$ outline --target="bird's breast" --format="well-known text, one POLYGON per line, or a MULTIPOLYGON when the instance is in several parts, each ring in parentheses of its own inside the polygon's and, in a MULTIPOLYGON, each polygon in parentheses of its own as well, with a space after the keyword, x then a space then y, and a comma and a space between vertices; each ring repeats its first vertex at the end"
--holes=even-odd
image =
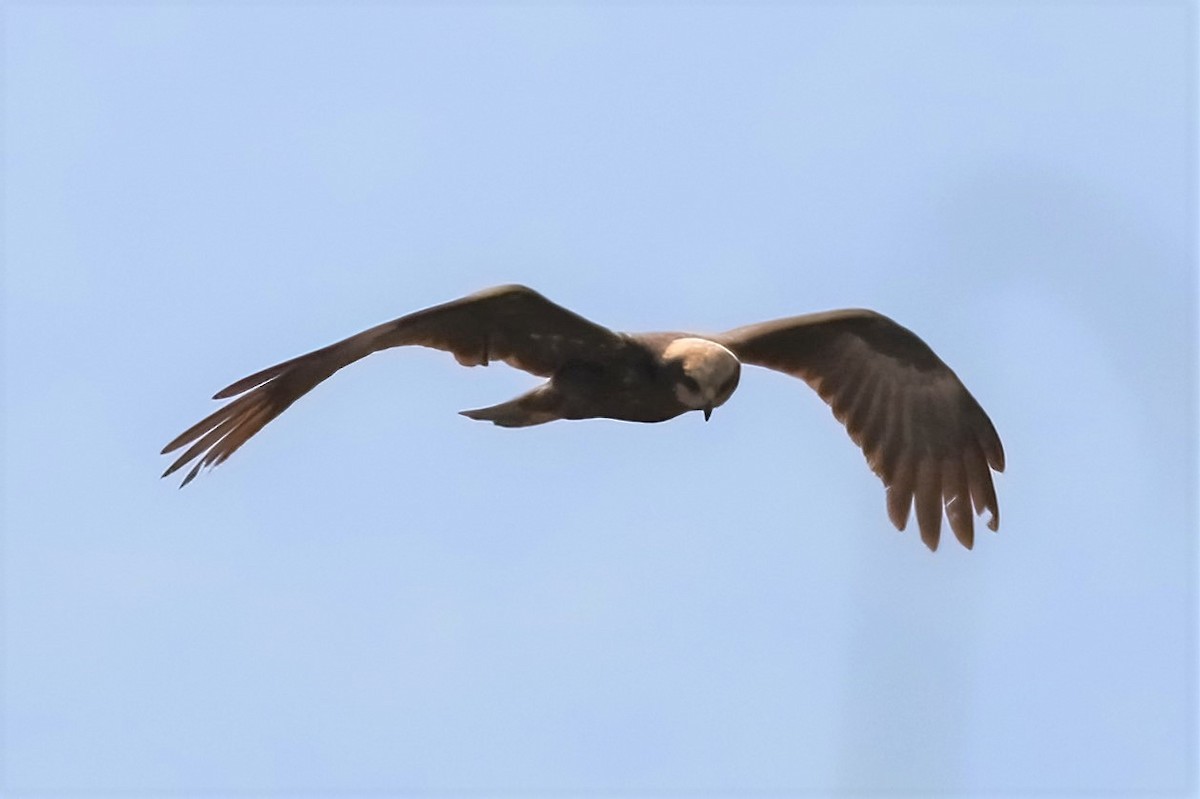
POLYGON ((554 376, 554 384, 564 398, 566 418, 607 418, 627 421, 658 422, 672 418, 689 409, 679 403, 670 383, 664 380, 652 364, 635 358, 604 364, 577 364, 562 370, 554 376))

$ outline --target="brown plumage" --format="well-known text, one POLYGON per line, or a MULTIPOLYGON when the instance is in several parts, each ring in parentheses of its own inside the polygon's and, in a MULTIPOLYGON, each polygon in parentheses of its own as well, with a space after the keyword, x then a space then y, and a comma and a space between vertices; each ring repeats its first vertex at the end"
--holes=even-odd
POLYGON ((886 486, 888 517, 903 531, 914 503, 922 539, 931 550, 938 546, 943 509, 959 542, 973 547, 973 516, 990 511, 989 528, 998 529, 999 513, 991 471, 1004 471, 1004 451, 989 418, 955 375, 914 333, 870 310, 846 310, 804 315, 747 326, 713 336, 672 333, 624 334, 599 326, 522 286, 501 286, 416 312, 243 378, 213 396, 233 400, 179 435, 162 450, 164 454, 188 447, 164 473, 164 477, 194 461, 182 484, 186 485, 205 467, 221 463, 287 407, 339 369, 374 352, 398 346, 417 345, 449 351, 464 366, 500 361, 549 380, 528 393, 496 406, 461 413, 506 427, 522 427, 562 419, 608 418, 644 422, 665 421, 690 410, 702 410, 706 418, 736 390, 742 363, 778 370, 804 380, 827 402, 886 486))
POLYGON ((972 503, 976 513, 990 512, 989 529, 999 529, 998 506, 990 471, 1004 471, 1004 455, 1000 439, 987 415, 949 367, 916 335, 884 316, 869 310, 845 310, 799 316, 742 327, 713 338, 731 349, 742 362, 770 368, 802 379, 826 401, 886 486, 888 514, 897 529, 904 530, 914 501, 922 538, 931 550, 937 547, 943 506, 957 539, 969 549, 974 541, 972 503))

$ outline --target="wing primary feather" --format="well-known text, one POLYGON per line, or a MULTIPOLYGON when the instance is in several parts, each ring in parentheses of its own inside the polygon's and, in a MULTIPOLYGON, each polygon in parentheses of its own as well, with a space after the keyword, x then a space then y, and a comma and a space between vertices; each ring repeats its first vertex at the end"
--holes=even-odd
POLYGON ((887 507, 889 518, 897 529, 901 531, 905 530, 911 510, 913 495, 913 485, 912 464, 903 459, 898 465, 892 482, 887 485, 886 494, 887 507))
POLYGON ((203 462, 205 466, 216 466, 223 462, 235 451, 279 413, 283 408, 277 410, 267 401, 261 406, 250 411, 240 420, 239 424, 217 443, 204 457, 203 462))
POLYGON ((972 502, 974 513, 978 515, 989 509, 989 503, 987 487, 991 482, 986 459, 976 440, 970 439, 964 445, 962 462, 972 502))
POLYGON ((237 417, 233 416, 222 421, 198 439, 163 472, 162 477, 167 477, 221 439, 237 422, 237 417))
POLYGON ((991 514, 989 519, 986 524, 988 528, 994 532, 998 531, 999 525, 999 516, 998 503, 996 497, 994 488, 989 480, 987 489, 989 494, 989 503, 988 508, 991 514))
POLYGON ((943 507, 942 500, 942 490, 938 462, 927 453, 920 457, 918 465, 916 485, 914 496, 918 523, 922 540, 932 551, 936 551, 939 541, 943 507))
POLYGON ((979 432, 979 442, 987 458, 988 465, 997 472, 1003 472, 1005 468, 1005 456, 1001 442, 990 420, 982 409, 972 398, 972 402, 979 432))
POLYGON ((167 454, 175 450, 207 432, 211 428, 240 413, 251 400, 249 396, 239 398, 210 414, 181 433, 164 447, 160 454, 167 454))
POLYGON ((201 466, 201 462, 197 461, 189 471, 181 483, 179 487, 181 489, 192 481, 199 473, 201 466))
POLYGON ((944 457, 942 464, 942 475, 943 479, 942 494, 945 504, 945 511, 951 528, 959 542, 968 549, 972 549, 974 540, 973 516, 971 512, 971 501, 962 462, 962 457, 959 453, 951 452, 944 457))
POLYGON ((977 513, 981 514, 986 510, 991 514, 986 526, 993 531, 998 530, 999 522, 998 502, 992 477, 988 469, 988 462, 977 441, 972 440, 967 450, 968 454, 964 459, 964 466, 968 475, 973 504, 977 513))

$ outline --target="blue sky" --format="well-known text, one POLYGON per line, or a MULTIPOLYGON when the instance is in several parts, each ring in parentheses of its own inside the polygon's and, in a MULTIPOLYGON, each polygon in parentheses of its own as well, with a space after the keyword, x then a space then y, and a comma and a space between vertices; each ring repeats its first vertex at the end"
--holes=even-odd
POLYGON ((422 793, 1003 794, 1188 793, 1196 788, 1196 462, 1195 12, 1193 4, 381 4, 6 4, 3 10, 3 508, 2 785, 11 793, 422 793), (522 282, 614 329, 720 329, 794 313, 853 306, 874 307, 919 332, 956 371, 993 417, 1010 466, 998 480, 1003 525, 968 552, 949 542, 935 555, 887 523, 883 489, 824 405, 799 381, 756 369, 707 425, 695 414, 655 427, 598 421, 510 431, 470 422, 454 412, 503 400, 536 382, 505 367, 463 370, 442 352, 394 350, 353 366, 302 400, 223 466, 182 491, 159 479, 161 445, 212 408, 211 393, 249 372, 423 306, 503 282, 522 282))

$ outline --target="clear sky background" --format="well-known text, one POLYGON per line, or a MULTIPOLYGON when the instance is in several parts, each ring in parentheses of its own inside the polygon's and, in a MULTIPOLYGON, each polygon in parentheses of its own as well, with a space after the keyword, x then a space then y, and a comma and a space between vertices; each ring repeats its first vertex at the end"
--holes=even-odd
POLYGON ((499 793, 516 796, 568 793, 1187 793, 1196 787, 1196 531, 1195 8, 1185 3, 684 4, 65 4, 9 3, 3 9, 3 784, 10 793, 499 793), (1010 468, 998 481, 1003 526, 967 553, 950 538, 936 554, 887 523, 883 488, 826 407, 802 382, 756 369, 707 425, 697 413, 654 427, 596 420, 509 431, 466 420, 454 412, 503 400, 537 382, 505 367, 465 370, 437 351, 392 350, 351 367, 302 400, 229 461, 182 491, 160 479, 162 444, 215 407, 209 395, 240 376, 404 313, 501 282, 522 282, 617 330, 720 329, 791 314, 855 305, 876 308, 920 333, 958 373, 998 426, 1010 468))

